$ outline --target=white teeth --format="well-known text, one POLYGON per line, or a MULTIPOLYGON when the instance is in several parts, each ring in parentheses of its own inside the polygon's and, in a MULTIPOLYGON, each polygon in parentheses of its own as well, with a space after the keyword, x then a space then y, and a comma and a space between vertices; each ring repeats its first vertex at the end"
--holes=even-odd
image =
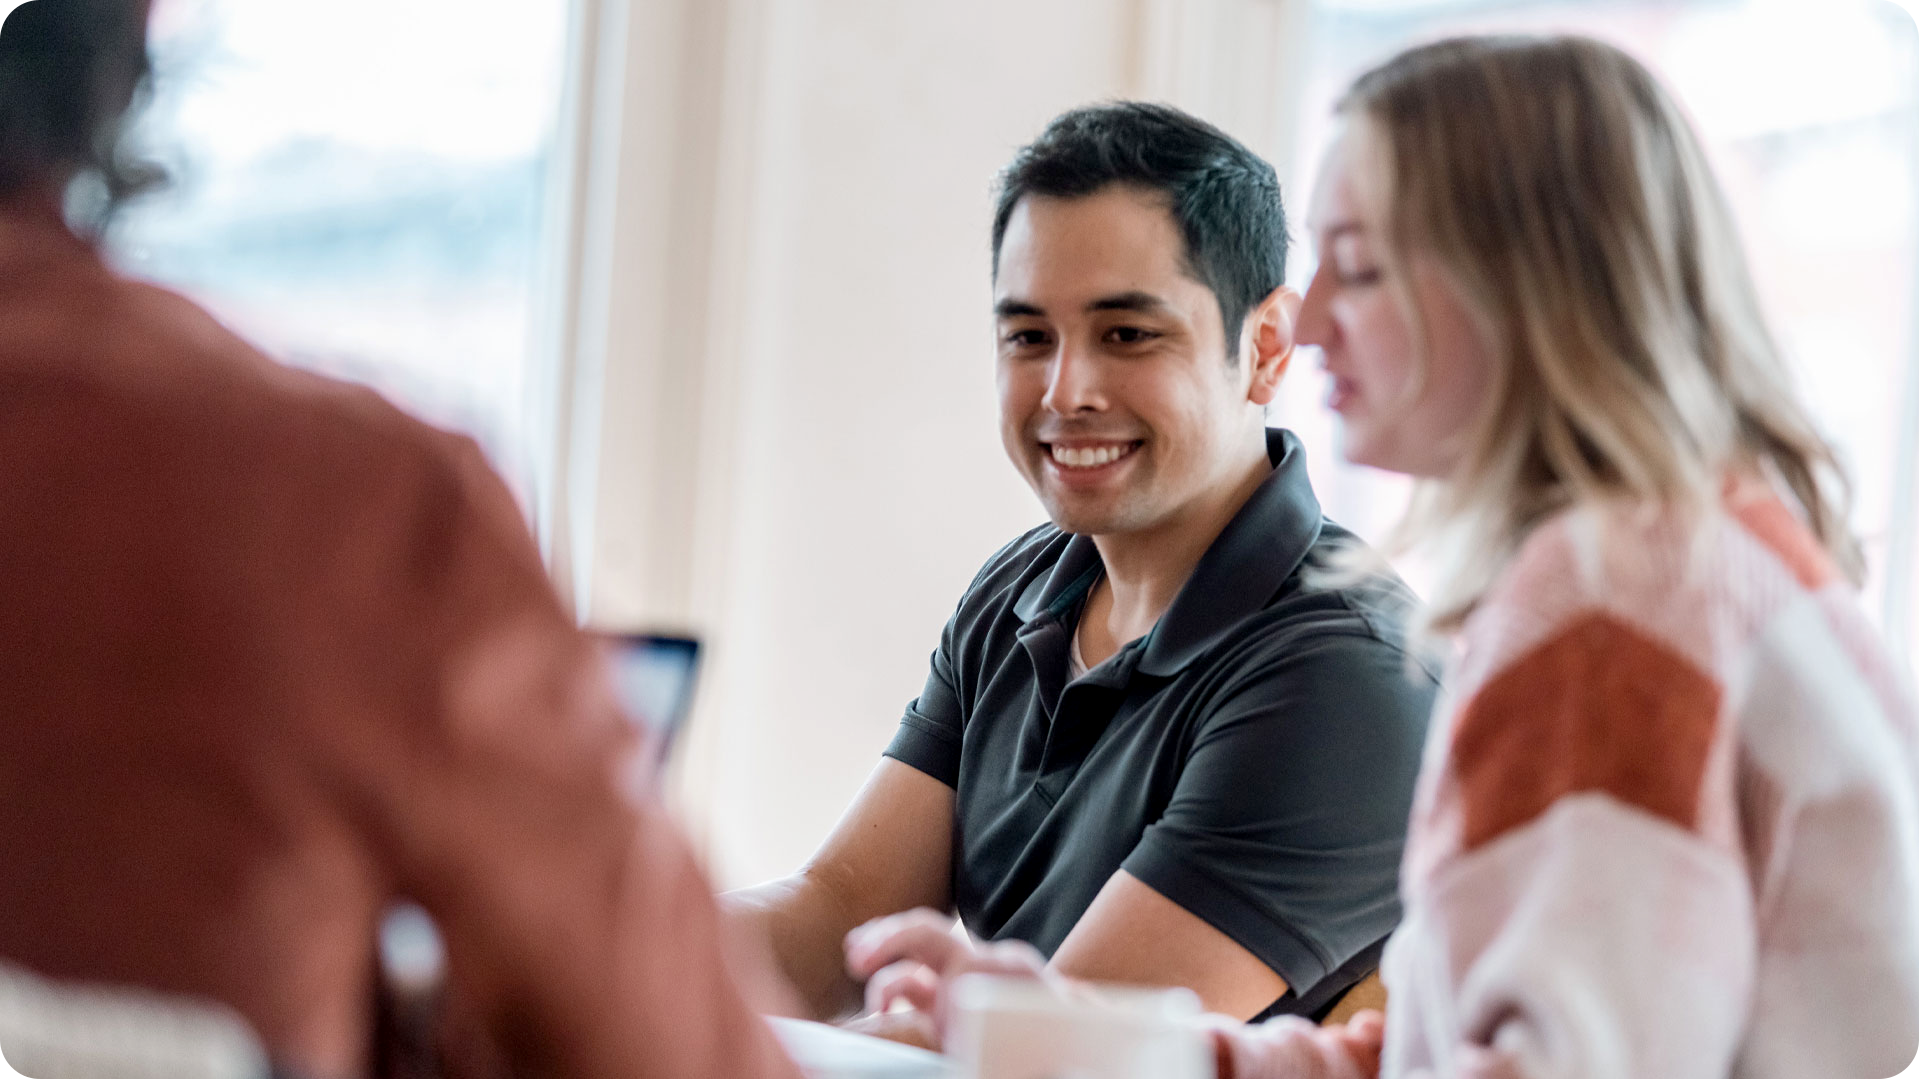
POLYGON ((1077 468, 1096 467, 1111 463, 1133 450, 1132 444, 1112 444, 1084 447, 1066 447, 1055 444, 1050 447, 1053 460, 1063 466, 1077 468))

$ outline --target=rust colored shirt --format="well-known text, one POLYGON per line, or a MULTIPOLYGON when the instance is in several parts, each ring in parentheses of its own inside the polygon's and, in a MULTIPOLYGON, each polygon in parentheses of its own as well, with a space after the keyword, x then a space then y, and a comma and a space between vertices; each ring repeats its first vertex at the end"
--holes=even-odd
POLYGON ((471 443, 409 419, 373 393, 273 364, 179 296, 114 276, 88 246, 47 215, 0 212, 0 792, 0 955, 54 977, 134 984, 225 1001, 252 1023, 283 1070, 361 1073, 372 1063, 376 927, 389 903, 408 897, 434 915, 445 941, 449 997, 483 1067, 541 1074, 754 1074, 793 1070, 728 973, 708 885, 638 769, 637 734, 612 699, 600 654, 556 600, 513 500, 471 443))

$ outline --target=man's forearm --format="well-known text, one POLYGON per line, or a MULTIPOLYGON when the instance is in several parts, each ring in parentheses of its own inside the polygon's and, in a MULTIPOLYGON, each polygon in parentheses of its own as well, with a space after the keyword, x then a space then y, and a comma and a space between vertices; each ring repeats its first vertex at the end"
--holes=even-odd
POLYGON ((818 1020, 836 1020, 856 1013, 862 1004, 863 988, 846 973, 845 934, 868 919, 916 907, 951 907, 950 847, 953 824, 954 790, 927 773, 884 757, 818 852, 796 874, 721 897, 722 908, 737 930, 763 942, 806 1010, 818 1020))
POLYGON ((846 972, 842 941, 858 919, 830 887, 804 872, 720 896, 720 908, 735 933, 765 942, 779 969, 814 1019, 835 1021, 856 1013, 862 1005, 862 988, 846 972))

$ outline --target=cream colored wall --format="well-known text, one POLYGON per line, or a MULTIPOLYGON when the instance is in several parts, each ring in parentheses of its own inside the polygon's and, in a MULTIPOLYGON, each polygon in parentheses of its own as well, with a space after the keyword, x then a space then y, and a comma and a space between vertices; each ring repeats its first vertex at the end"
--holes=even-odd
POLYGON ((574 396, 557 548, 593 625, 691 627, 709 639, 709 669, 676 777, 677 797, 726 886, 788 872, 821 840, 874 762, 922 681, 942 624, 981 561, 1042 514, 998 446, 992 368, 988 242, 992 178, 1013 151, 1065 107, 1116 96, 1155 96, 1195 107, 1267 152, 1284 142, 1278 63, 1294 6, 1280 0, 984 0, 958 4, 882 0, 588 0, 587 37, 597 41, 595 92, 584 94, 575 196, 583 256, 569 352, 574 396))

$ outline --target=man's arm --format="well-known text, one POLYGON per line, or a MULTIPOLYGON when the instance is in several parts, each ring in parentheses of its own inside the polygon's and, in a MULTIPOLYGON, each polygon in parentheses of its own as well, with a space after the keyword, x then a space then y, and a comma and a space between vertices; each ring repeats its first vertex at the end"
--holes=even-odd
POLYGON ((1293 641, 1247 669, 1220 698, 1196 734, 1171 798, 1053 957, 1055 966, 1072 975, 1113 980, 1188 985, 1215 1011, 1245 1019, 1257 1015, 1291 987, 1295 1010, 1315 1010, 1343 987, 1327 978, 1382 939, 1398 920, 1397 874, 1432 689, 1426 678, 1412 679, 1400 650, 1360 634, 1325 633, 1293 641))
POLYGON ((1274 970, 1239 943, 1121 869, 1112 876, 1054 954, 1050 967, 1073 979, 1111 983, 1185 986, 1196 991, 1206 1010, 1245 1020, 1259 1014, 1287 991, 1287 984, 1274 970))
POLYGON ((836 1019, 858 1010, 861 988, 846 974, 842 941, 849 931, 873 918, 915 907, 949 910, 952 905, 951 850, 955 808, 953 788, 914 767, 884 757, 817 853, 794 875, 724 895, 721 907, 736 930, 767 942, 781 972, 802 997, 805 1008, 817 1019, 836 1019))
MULTIPOLYGON (((848 959, 851 970, 868 976, 867 1007, 879 1013, 898 1003, 910 1005, 912 1010, 888 1015, 925 1017, 929 1045, 938 1049, 951 1029, 951 987, 956 979, 972 973, 1033 980, 1064 1001, 1089 995, 1089 988, 1049 967, 1039 953, 1023 943, 1007 940, 976 946, 953 937, 944 917, 933 911, 919 910, 892 915, 861 927, 848 937, 848 959)), ((1377 1077, 1383 1040, 1383 1016, 1377 1011, 1366 1011, 1347 1022, 1318 1026, 1299 1016, 1278 1016, 1259 1026, 1247 1026, 1224 1014, 1201 1016, 1196 1025, 1212 1037, 1220 1077, 1377 1077)), ((1494 1070, 1503 1062, 1479 1060, 1468 1076, 1512 1075, 1494 1070)))

